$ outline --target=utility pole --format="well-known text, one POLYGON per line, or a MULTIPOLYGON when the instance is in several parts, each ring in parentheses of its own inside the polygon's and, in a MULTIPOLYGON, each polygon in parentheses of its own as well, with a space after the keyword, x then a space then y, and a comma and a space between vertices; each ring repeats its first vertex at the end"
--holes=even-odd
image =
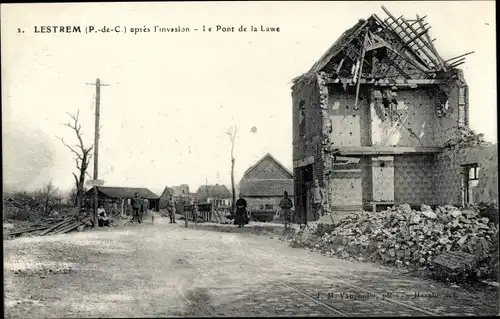
POLYGON ((98 218, 97 214, 98 204, 98 192, 97 188, 98 174, 98 152, 99 134, 100 128, 99 124, 100 116, 100 86, 109 86, 106 84, 101 84, 100 79, 96 78, 96 83, 85 83, 88 85, 93 85, 96 87, 95 114, 95 122, 94 153, 94 164, 93 177, 94 183, 93 200, 94 204, 93 217, 93 221, 94 227, 98 227, 98 218))

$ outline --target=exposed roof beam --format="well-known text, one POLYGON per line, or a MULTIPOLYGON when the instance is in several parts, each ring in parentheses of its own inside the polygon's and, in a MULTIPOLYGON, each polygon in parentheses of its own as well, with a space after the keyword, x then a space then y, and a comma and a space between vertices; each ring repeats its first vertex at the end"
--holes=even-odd
MULTIPOLYGON (((391 80, 387 79, 373 80, 361 79, 360 84, 387 85, 403 86, 408 85, 437 85, 443 83, 443 80, 439 79, 421 79, 391 80)), ((342 83, 346 81, 350 81, 353 79, 347 78, 338 78, 326 81, 327 84, 333 84, 342 83)))
MULTIPOLYGON (((423 41, 420 41, 423 45, 420 44, 418 40, 414 42, 420 50, 430 61, 436 68, 439 64, 434 58, 427 50, 428 48, 427 44, 423 41)), ((411 35, 413 34, 418 35, 418 32, 403 18, 402 20, 406 25, 411 32, 408 33, 411 35)), ((421 40, 421 38, 417 39, 420 40, 421 40)))
MULTIPOLYGON (((428 42, 428 45, 431 50, 434 54, 438 60, 439 64, 446 73, 447 69, 446 64, 435 47, 433 43, 435 39, 432 40, 428 32, 426 32, 425 35, 428 42)), ((419 22, 420 22, 420 26, 423 28, 424 27, 423 20, 425 16, 423 18, 419 18, 419 16, 417 13, 416 17, 419 22)))
POLYGON ((450 59, 449 59, 444 62, 449 62, 456 59, 461 58, 474 53, 476 51, 473 51, 466 53, 450 59))
POLYGON ((374 146, 370 147, 356 146, 340 146, 336 147, 334 153, 341 155, 356 155, 360 156, 375 155, 388 155, 411 154, 424 154, 439 153, 443 151, 443 148, 437 147, 382 147, 374 146))

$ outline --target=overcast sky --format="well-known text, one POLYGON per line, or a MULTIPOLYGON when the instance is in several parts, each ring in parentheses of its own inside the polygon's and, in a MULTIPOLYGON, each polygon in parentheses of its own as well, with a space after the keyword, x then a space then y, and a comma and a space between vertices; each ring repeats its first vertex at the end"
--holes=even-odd
MULTIPOLYGON (((230 183, 230 144, 225 132, 231 125, 238 125, 240 133, 235 148, 235 177, 237 183, 247 168, 269 152, 288 167, 292 168, 292 121, 291 80, 309 69, 338 37, 360 19, 375 13, 385 18, 380 2, 335 2, 173 3, 111 3, 2 5, 1 17, 2 55, 2 113, 4 186, 34 189, 51 180, 63 190, 71 189, 74 181, 71 172, 75 171, 73 156, 55 136, 60 136, 70 143, 75 141, 74 132, 59 124, 69 120, 65 112, 75 113, 79 108, 86 144, 93 143, 94 87, 85 84, 99 78, 110 86, 102 88, 99 176, 109 186, 147 187, 159 194, 166 185, 189 184, 193 192, 201 184, 230 183), (152 26, 201 28, 218 24, 226 26, 261 25, 280 27, 280 33, 218 33, 214 32, 117 34, 33 34, 34 25, 78 25, 144 27, 152 26), (18 28, 26 33, 16 34, 18 28)), ((385 6, 396 16, 404 15, 409 18, 426 15, 437 48, 445 60, 469 51, 475 51, 462 66, 470 88, 470 126, 485 134, 488 140, 496 142, 496 107, 495 8, 494 1, 426 2, 385 2, 385 6)))

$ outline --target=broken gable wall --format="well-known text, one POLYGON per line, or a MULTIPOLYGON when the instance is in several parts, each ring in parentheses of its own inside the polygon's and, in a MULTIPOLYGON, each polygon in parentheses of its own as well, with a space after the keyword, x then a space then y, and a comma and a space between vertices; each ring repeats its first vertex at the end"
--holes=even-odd
POLYGON ((438 182, 436 186, 437 195, 439 199, 439 205, 447 205, 462 206, 464 203, 464 186, 462 183, 462 169, 461 165, 477 163, 479 168, 478 179, 478 185, 472 189, 472 201, 476 204, 482 203, 498 202, 498 167, 497 146, 483 146, 479 145, 477 146, 452 149, 447 150, 438 156, 437 178, 438 182))
MULTIPOLYGON (((446 143, 459 137, 459 131, 460 127, 468 128, 468 110, 469 106, 468 95, 468 87, 463 77, 463 72, 456 69, 456 73, 448 84, 442 86, 444 105, 448 102, 446 111, 438 105, 438 109, 440 114, 437 118, 436 143, 442 148, 446 143)), ((463 205, 462 173, 461 166, 467 159, 467 154, 472 150, 469 148, 460 149, 446 150, 442 153, 436 155, 436 196, 438 205, 444 205, 449 204, 459 206, 463 205)))
MULTIPOLYGON (((323 123, 322 107, 320 107, 321 101, 320 90, 316 77, 311 78, 304 78, 298 81, 294 86, 292 92, 293 114, 293 158, 294 162, 310 157, 314 157, 314 161, 313 168, 314 178, 317 178, 322 185, 323 177, 322 145, 323 123), (300 135, 299 122, 300 105, 301 101, 303 102, 305 127, 304 127, 304 135, 300 135)), ((297 168, 294 166, 294 176, 300 176, 297 172, 297 168)))
POLYGON ((313 75, 308 77, 304 76, 297 81, 292 88, 293 120, 293 156, 294 166, 293 171, 294 179, 295 217, 304 220, 306 214, 308 214, 307 220, 312 220, 311 212, 302 196, 308 193, 307 186, 302 179, 305 172, 306 165, 311 164, 313 177, 319 180, 320 186, 324 186, 324 181, 323 174, 324 170, 323 157, 323 115, 322 104, 325 97, 319 85, 317 76, 313 75), (304 114, 303 132, 301 132, 300 115, 301 102, 303 105, 304 114))

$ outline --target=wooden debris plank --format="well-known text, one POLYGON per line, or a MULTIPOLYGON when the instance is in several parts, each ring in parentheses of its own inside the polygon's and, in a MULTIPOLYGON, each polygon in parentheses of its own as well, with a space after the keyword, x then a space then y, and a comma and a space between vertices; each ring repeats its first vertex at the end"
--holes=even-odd
POLYGON ((82 223, 86 223, 92 221, 92 217, 88 217, 82 220, 81 221, 82 223))
POLYGON ((54 232, 54 234, 63 234, 76 228, 82 224, 80 221, 76 221, 78 222, 75 222, 66 226, 66 227, 60 229, 54 232))
POLYGON ((73 222, 75 222, 75 220, 73 219, 66 219, 64 222, 52 230, 52 232, 54 232, 59 230, 67 226, 73 222))
POLYGON ((60 222, 53 225, 41 233, 40 236, 42 236, 52 231, 62 225, 68 222, 67 220, 64 220, 60 222))
POLYGON ((4 233, 4 236, 8 236, 22 234, 28 232, 29 232, 46 229, 47 228, 51 226, 51 224, 47 224, 49 225, 45 225, 37 227, 27 228, 14 231, 6 233, 4 233))
POLYGON ((434 261, 435 265, 440 267, 449 271, 461 270, 469 268, 470 269, 475 265, 476 259, 474 255, 462 252, 456 252, 450 251, 442 254, 436 257, 434 261))

